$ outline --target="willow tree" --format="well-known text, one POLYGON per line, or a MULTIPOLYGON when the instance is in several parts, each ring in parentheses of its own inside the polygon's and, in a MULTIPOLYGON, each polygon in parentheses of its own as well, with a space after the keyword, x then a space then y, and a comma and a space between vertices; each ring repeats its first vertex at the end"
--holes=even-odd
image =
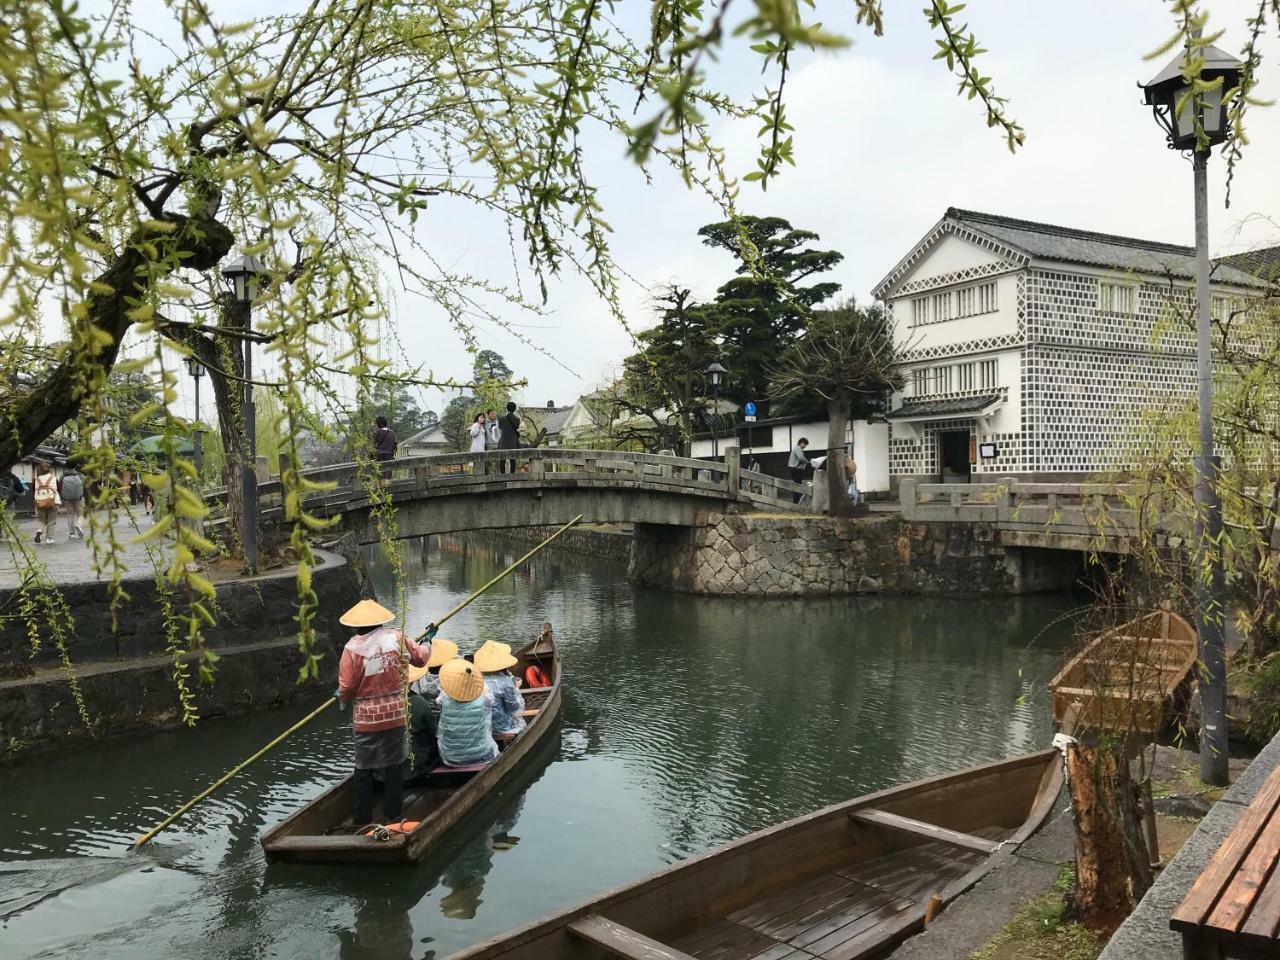
MULTIPOLYGON (((176 603, 187 603, 186 646, 199 648, 214 590, 187 561, 209 547, 194 522, 204 514, 191 463, 176 453, 188 425, 178 413, 177 353, 194 352, 211 368, 233 494, 245 459, 235 395, 244 371, 237 360, 247 339, 265 355, 256 380, 281 398, 286 512, 299 558, 300 638, 312 674, 309 539, 317 523, 301 507, 309 484, 296 470, 298 438, 340 379, 353 378, 362 397, 379 368, 377 333, 387 328, 390 285, 422 298, 476 350, 472 319, 483 314, 519 337, 497 314, 520 303, 521 280, 448 270, 438 228, 466 215, 490 218, 511 237, 512 250, 544 297, 549 276, 566 269, 583 271, 616 315, 621 311, 602 200, 586 173, 592 142, 644 164, 671 164, 688 185, 707 191, 732 218, 738 188, 706 129, 716 115, 760 120, 760 160, 745 180, 765 186, 796 158, 783 95, 796 52, 846 42, 813 22, 809 3, 796 0, 649 0, 647 21, 630 28, 608 0, 501 0, 464 4, 443 0, 289 0, 248 23, 224 23, 205 0, 172 0, 144 16, 134 4, 0 1, 0 400, 0 468, 28 454, 52 432, 70 424, 90 479, 101 480, 108 511, 116 455, 102 426, 112 415, 103 390, 112 369, 154 371, 162 391, 155 411, 169 452, 163 477, 176 509, 152 533, 177 544, 160 576, 176 603), (236 251, 265 261, 267 274, 251 326, 219 290, 218 265, 236 251), (736 42, 760 57, 767 81, 758 95, 739 102, 717 91, 713 72, 720 48, 736 42), (61 343, 31 379, 37 345, 61 343), (139 354, 122 363, 126 339, 139 354)), ((1024 133, 977 64, 982 48, 946 0, 930 0, 924 11, 961 94, 978 103, 988 123, 1015 149, 1024 133)), ((121 566, 109 511, 94 538, 96 565, 118 588, 121 566)), ((847 28, 884 29, 879 0, 852 0, 847 28)), ((1180 13, 1181 34, 1201 27, 1180 13)))
POLYGON ((834 309, 813 312, 805 333, 786 348, 770 369, 773 396, 782 399, 817 397, 826 403, 828 421, 827 466, 831 515, 846 515, 852 510, 844 470, 842 453, 849 422, 883 410, 892 391, 901 388, 900 358, 903 346, 896 342, 892 323, 878 304, 865 309, 850 300, 834 309))

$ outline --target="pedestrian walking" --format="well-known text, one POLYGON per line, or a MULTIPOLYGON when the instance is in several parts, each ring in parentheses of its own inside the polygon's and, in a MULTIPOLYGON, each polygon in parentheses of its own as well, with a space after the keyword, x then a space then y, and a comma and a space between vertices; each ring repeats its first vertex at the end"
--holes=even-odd
POLYGON ((125 480, 125 484, 128 490, 129 500, 131 506, 135 507, 139 504, 141 497, 141 486, 139 476, 136 470, 129 468, 124 471, 125 480))
POLYGON ((81 522, 85 489, 83 478, 74 464, 69 463, 59 483, 59 492, 65 508, 68 540, 85 538, 81 522))
POLYGON ((19 497, 25 492, 26 486, 20 477, 11 469, 5 485, 5 499, 6 509, 11 513, 16 512, 16 504, 19 497))
MULTIPOLYGON (((519 448, 519 429, 522 422, 516 411, 518 406, 513 402, 508 402, 506 406, 506 413, 498 420, 499 430, 499 449, 506 450, 514 450, 519 448)), ((501 460, 503 472, 516 473, 516 459, 501 460)))
MULTIPOLYGON (((791 480, 796 483, 803 483, 806 470, 810 467, 810 462, 806 455, 805 450, 810 442, 802 436, 792 449, 789 457, 788 464, 791 480)), ((797 491, 793 496, 793 502, 797 504, 801 501, 803 494, 797 491)))
POLYGON ((57 514, 57 508, 60 502, 57 479, 49 463, 43 462, 38 465, 33 484, 33 493, 38 525, 35 537, 35 543, 52 544, 56 542, 53 537, 57 514))
POLYGON ((381 462, 394 459, 398 449, 398 440, 386 417, 379 414, 375 419, 372 438, 375 459, 381 462))

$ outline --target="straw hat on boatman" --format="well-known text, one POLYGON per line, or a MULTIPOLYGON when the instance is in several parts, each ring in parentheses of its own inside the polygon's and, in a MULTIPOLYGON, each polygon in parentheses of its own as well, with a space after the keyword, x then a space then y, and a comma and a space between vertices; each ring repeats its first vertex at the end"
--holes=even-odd
POLYGON ((460 658, 455 658, 442 665, 439 675, 441 712, 438 724, 438 747, 442 759, 447 765, 458 766, 489 762, 497 756, 498 749, 492 733, 492 717, 493 695, 487 690, 482 672, 476 665, 460 658))
POLYGON ((474 662, 484 675, 485 686, 493 695, 492 725, 494 734, 498 736, 519 734, 527 725, 522 715, 525 708, 525 702, 519 690, 520 682, 510 674, 510 668, 518 664, 518 659, 512 654, 510 645, 488 640, 475 653, 474 662))
POLYGON ((339 622, 355 631, 341 652, 338 686, 334 695, 341 705, 354 701, 353 722, 354 760, 354 815, 357 826, 373 822, 373 785, 375 771, 379 771, 385 785, 382 809, 388 821, 400 819, 402 813, 403 765, 407 755, 404 696, 401 684, 402 668, 407 664, 422 667, 430 660, 434 623, 423 636, 427 642, 420 644, 390 625, 396 615, 372 599, 364 599, 343 614, 339 622))

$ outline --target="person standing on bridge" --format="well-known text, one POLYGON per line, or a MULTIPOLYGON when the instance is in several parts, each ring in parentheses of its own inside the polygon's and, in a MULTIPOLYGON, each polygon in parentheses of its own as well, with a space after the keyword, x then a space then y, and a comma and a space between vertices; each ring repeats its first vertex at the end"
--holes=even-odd
POLYGON ((372 441, 375 459, 381 462, 394 459, 398 449, 398 440, 386 417, 379 414, 376 418, 372 435, 372 441))
MULTIPOLYGON (((516 411, 518 406, 513 402, 508 402, 506 406, 506 412, 498 421, 500 437, 499 442, 499 449, 508 450, 514 450, 519 448, 519 430, 522 422, 516 411)), ((502 460, 503 472, 516 473, 516 459, 502 460)))
MULTIPOLYGON (((469 443, 469 453, 485 453, 488 432, 485 413, 479 413, 468 429, 469 443)), ((480 465, 480 461, 472 461, 472 472, 480 472, 476 468, 480 465)))
MULTIPOLYGON (((809 443, 808 438, 801 437, 792 449, 788 462, 791 480, 796 484, 803 483, 806 471, 810 467, 810 462, 806 455, 805 450, 809 443)), ((793 503, 800 503, 803 494, 797 491, 793 496, 793 503)))
MULTIPOLYGON (((384 782, 383 812, 388 822, 400 819, 402 812, 404 765, 407 754, 405 695, 402 676, 406 658, 412 666, 423 667, 430 661, 430 642, 421 645, 388 625, 396 616, 371 598, 358 602, 340 618, 340 623, 357 631, 344 647, 340 660, 338 686, 333 696, 342 704, 355 701, 353 717, 354 760, 354 818, 359 827, 373 821, 375 771, 384 782)), ((429 627, 426 636, 428 642, 434 634, 434 627, 429 627)))
MULTIPOLYGON (((498 421, 497 410, 489 409, 486 415, 485 451, 487 452, 499 449, 501 441, 501 432, 498 421)), ((500 472, 498 462, 486 460, 485 469, 486 474, 500 472)))

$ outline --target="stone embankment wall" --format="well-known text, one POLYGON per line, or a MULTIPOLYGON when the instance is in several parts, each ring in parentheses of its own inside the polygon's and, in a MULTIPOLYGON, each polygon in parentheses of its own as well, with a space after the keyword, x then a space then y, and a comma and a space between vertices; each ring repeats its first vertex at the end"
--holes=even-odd
MULTIPOLYGON (((0 719, 0 763, 102 738, 176 725, 183 717, 173 677, 173 657, 167 653, 163 618, 154 580, 130 580, 124 584, 132 599, 120 608, 113 634, 109 597, 104 583, 67 584, 61 589, 73 619, 65 645, 92 727, 86 727, 58 651, 44 627, 40 648, 33 652, 22 618, 15 616, 0 625, 0 719)), ((323 653, 319 680, 297 683, 301 659, 296 640, 296 586, 292 569, 218 584, 217 624, 205 631, 205 643, 220 656, 214 684, 203 687, 194 675, 190 682, 202 718, 239 714, 286 704, 300 698, 321 699, 332 690, 340 645, 349 637, 336 619, 361 596, 361 572, 336 553, 322 552, 324 563, 316 569, 313 582, 321 604, 315 618, 318 651, 323 653)))
POLYGON ((689 528, 636 524, 630 570, 632 580, 643 585, 711 595, 790 596, 873 593, 951 595, 1017 594, 1070 587, 1084 575, 1083 557, 1075 552, 1003 547, 992 524, 938 523, 909 523, 895 517, 801 518, 743 515, 710 516, 705 526, 689 528))

